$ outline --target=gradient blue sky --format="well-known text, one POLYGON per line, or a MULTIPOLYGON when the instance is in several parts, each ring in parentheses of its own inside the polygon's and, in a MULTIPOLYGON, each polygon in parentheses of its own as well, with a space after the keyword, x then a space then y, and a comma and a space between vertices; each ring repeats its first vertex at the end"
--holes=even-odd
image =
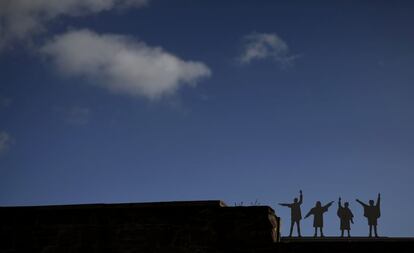
MULTIPOLYGON (((252 1, 151 0, 144 6, 114 8, 103 11, 73 15, 63 13, 37 22, 42 26, 18 38, 12 34, 10 13, 0 11, 0 18, 3 22, 3 44, 0 54, 0 206, 84 203, 104 203, 220 199, 231 205, 258 201, 274 208, 283 221, 283 234, 287 234, 290 210, 277 206, 277 202, 291 202, 301 188, 304 193, 303 214, 313 207, 316 200, 327 202, 339 197, 348 202, 356 217, 352 231, 353 235, 367 235, 367 223, 355 198, 367 201, 382 192, 382 216, 379 222, 379 233, 388 236, 414 236, 414 183, 414 95, 414 3, 410 1, 252 1), (184 61, 195 61, 211 71, 190 82, 180 81, 173 82, 175 90, 154 99, 147 95, 109 90, 96 75, 62 73, 51 55, 41 50, 58 36, 83 29, 97 35, 113 34, 128 36, 129 40, 145 42, 148 47, 158 47, 184 61), (245 53, 248 36, 265 34, 280 39, 261 58, 242 63, 240 59, 245 53), (279 49, 282 42, 289 48, 279 49)), ((339 227, 335 203, 325 217, 327 235, 338 235, 339 227)), ((314 233, 310 219, 302 222, 303 233, 309 235, 314 233)), ((164 73, 156 73, 150 78, 156 78, 164 73)), ((107 81, 110 88, 118 85, 107 81)))

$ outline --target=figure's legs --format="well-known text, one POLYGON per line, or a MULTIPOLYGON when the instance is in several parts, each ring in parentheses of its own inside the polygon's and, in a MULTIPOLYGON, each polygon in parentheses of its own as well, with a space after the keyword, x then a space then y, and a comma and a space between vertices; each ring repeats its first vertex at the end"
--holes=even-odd
POLYGON ((296 223, 297 227, 298 237, 301 237, 300 225, 300 221, 297 221, 296 223))
POLYGON ((348 237, 350 237, 350 229, 347 230, 348 237))
POLYGON ((324 237, 323 230, 322 226, 321 228, 320 226, 320 236, 323 237, 324 237))
POLYGON ((294 222, 292 219, 291 223, 289 237, 292 237, 293 228, 294 222))
POLYGON ((341 229, 341 237, 345 236, 344 235, 344 231, 345 230, 341 229))
POLYGON ((317 227, 315 227, 314 230, 315 230, 314 233, 314 237, 317 237, 317 227))
POLYGON ((372 225, 369 225, 369 237, 372 237, 372 225))
POLYGON ((378 237, 377 230, 377 225, 374 225, 374 229, 375 237, 378 237))

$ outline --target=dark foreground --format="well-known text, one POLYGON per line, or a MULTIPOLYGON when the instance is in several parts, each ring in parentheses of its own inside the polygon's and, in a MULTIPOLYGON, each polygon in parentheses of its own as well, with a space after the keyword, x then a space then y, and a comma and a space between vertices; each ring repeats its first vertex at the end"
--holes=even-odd
POLYGON ((93 253, 173 253, 241 252, 239 253, 258 252, 364 252, 368 253, 381 252, 413 252, 414 238, 380 238, 376 239, 359 237, 347 238, 330 237, 322 238, 305 237, 301 238, 280 238, 280 220, 271 208, 264 206, 242 207, 227 207, 222 201, 192 201, 190 202, 170 202, 148 203, 78 205, 54 206, 8 207, 0 207, 0 253, 66 253, 84 252, 93 253))
POLYGON ((281 238, 281 243, 274 245, 274 249, 268 249, 267 252, 332 252, 336 253, 349 252, 364 252, 368 253, 381 252, 413 252, 414 238, 400 238, 382 237, 378 238, 358 237, 345 238, 337 237, 313 238, 314 237, 291 238, 281 238))

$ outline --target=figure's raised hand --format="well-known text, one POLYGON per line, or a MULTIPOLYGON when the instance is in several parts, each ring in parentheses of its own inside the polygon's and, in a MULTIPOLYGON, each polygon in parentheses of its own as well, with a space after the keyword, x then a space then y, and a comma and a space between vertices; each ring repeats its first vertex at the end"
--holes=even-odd
POLYGON ((302 195, 302 190, 300 190, 300 194, 302 195))
POLYGON ((341 197, 339 197, 339 202, 341 202, 341 197))

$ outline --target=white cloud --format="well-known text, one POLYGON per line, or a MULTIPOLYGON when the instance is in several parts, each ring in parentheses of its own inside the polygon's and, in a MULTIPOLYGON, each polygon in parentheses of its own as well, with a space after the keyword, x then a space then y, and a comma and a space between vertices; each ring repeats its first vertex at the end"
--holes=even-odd
POLYGON ((159 47, 151 47, 142 42, 129 37, 110 34, 100 35, 89 30, 76 30, 57 36, 41 48, 41 52, 49 56, 61 72, 67 75, 85 77, 91 83, 105 88, 113 92, 146 97, 152 99, 174 93, 182 84, 194 85, 200 78, 211 76, 211 71, 203 62, 185 61, 159 47))
POLYGON ((239 62, 246 64, 251 62, 254 60, 259 60, 268 58, 272 59, 283 66, 290 64, 298 57, 294 55, 290 55, 288 45, 278 35, 270 33, 251 33, 243 38, 243 50, 241 55, 239 58, 239 62))
POLYGON ((140 7, 146 4, 150 0, 0 0, 0 47, 18 40, 27 39, 32 35, 40 32, 45 29, 45 23, 57 17, 66 15, 67 16, 89 15, 87 14, 97 13, 115 8, 136 7, 140 7))
POLYGON ((4 153, 8 151, 13 142, 13 140, 9 133, 8 133, 4 131, 0 131, 0 154, 4 153))

